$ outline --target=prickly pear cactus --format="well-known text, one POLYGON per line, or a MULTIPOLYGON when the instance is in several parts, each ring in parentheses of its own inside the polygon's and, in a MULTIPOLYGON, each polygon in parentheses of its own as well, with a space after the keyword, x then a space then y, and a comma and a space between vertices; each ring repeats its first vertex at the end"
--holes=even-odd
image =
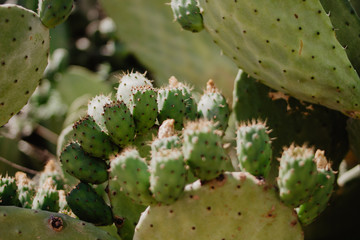
POLYGON ((6 124, 9 119, 21 110, 21 108, 25 105, 37 86, 47 65, 50 39, 49 36, 49 30, 42 24, 38 15, 31 11, 16 5, 5 4, 0 6, 0 63, 0 126, 6 124))
POLYGON ((203 23, 202 15, 200 14, 200 10, 197 4, 197 0, 174 0, 176 1, 171 1, 171 5, 174 15, 175 20, 181 24, 182 28, 194 32, 198 32, 202 30, 204 28, 203 23))
POLYGON ((274 89, 281 91, 301 100, 324 105, 329 108, 340 111, 349 116, 354 117, 360 117, 360 91, 359 78, 343 47, 336 37, 336 30, 332 24, 329 16, 319 1, 285 1, 276 0, 270 1, 264 0, 248 1, 244 0, 238 1, 227 0, 223 1, 211 1, 199 0, 200 6, 204 20, 205 27, 213 39, 234 62, 251 76, 274 89))
POLYGON ((302 229, 297 219, 292 210, 280 203, 273 189, 249 174, 245 173, 226 173, 222 177, 209 182, 203 185, 198 181, 188 186, 182 198, 169 206, 150 206, 142 215, 135 231, 134 240, 153 239, 171 239, 175 240, 194 239, 202 240, 209 239, 248 239, 250 238, 262 240, 275 239, 303 239, 302 229))
POLYGON ((66 20, 69 16, 73 7, 74 1, 72 0, 39 0, 39 15, 42 22, 46 27, 51 28, 52 28, 60 24, 66 20))
POLYGON ((62 214, 39 210, 34 210, 9 206, 0 206, 0 231, 2 239, 17 239, 21 238, 26 240, 35 239, 52 239, 56 240, 69 239, 77 239, 81 240, 92 239, 111 240, 115 239, 106 232, 87 222, 81 221, 66 215, 62 214))

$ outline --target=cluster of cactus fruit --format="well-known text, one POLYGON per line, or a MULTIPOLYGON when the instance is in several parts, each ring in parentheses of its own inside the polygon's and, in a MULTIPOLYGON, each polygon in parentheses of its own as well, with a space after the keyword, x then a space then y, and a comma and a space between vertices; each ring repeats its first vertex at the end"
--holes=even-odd
MULTIPOLYGON (((230 107, 211 79, 204 94, 195 102, 191 88, 172 77, 168 86, 157 89, 143 74, 129 73, 122 77, 115 97, 100 95, 90 100, 87 114, 75 123, 61 144, 60 160, 63 171, 78 179, 73 189, 66 194, 66 201, 59 205, 60 191, 50 185, 58 179, 52 170, 45 171, 39 181, 43 183, 36 193, 32 193, 30 181, 19 173, 16 185, 14 179, 2 178, 0 186, 1 205, 12 205, 41 210, 65 213, 97 226, 115 225, 121 239, 170 239, 183 239, 188 238, 207 239, 214 236, 222 239, 247 237, 257 232, 257 239, 266 239, 275 232, 278 239, 303 239, 300 221, 304 226, 310 223, 325 209, 333 188, 334 174, 322 151, 314 152, 313 148, 293 145, 284 150, 280 162, 280 170, 277 180, 279 191, 266 181, 269 175, 273 154, 267 124, 259 120, 242 123, 236 130, 235 148, 223 137, 229 121, 230 107), (219 226, 218 221, 227 221, 225 225, 219 226), (235 157, 230 157, 232 149, 236 152, 235 157), (263 227, 255 231, 260 223, 263 227)), ((11 207, 2 207, 0 211, 16 211, 11 207)), ((68 217, 55 215, 63 221, 68 217)), ((50 215, 43 215, 48 218, 48 223, 52 222, 50 215)))

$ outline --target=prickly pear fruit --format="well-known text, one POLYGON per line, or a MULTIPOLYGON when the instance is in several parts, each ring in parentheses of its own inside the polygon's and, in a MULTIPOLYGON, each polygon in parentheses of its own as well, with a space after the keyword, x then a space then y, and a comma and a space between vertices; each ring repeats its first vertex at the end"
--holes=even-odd
POLYGON ((41 20, 44 25, 49 28, 52 28, 60 24, 66 20, 69 16, 73 7, 73 0, 39 0, 39 5, 38 9, 40 17, 41 20))
POLYGON ((88 109, 87 111, 88 115, 92 117, 100 128, 105 132, 108 133, 105 124, 105 119, 104 114, 103 116, 104 111, 103 107, 107 104, 111 104, 112 101, 111 101, 110 97, 103 95, 98 95, 91 99, 88 104, 88 109))
POLYGON ((250 75, 272 88, 290 95, 300 100, 323 105, 329 108, 337 110, 349 116, 360 117, 360 94, 359 77, 348 57, 345 50, 336 37, 336 31, 332 24, 329 16, 319 1, 272 1, 260 0, 254 1, 238 0, 212 1, 200 0, 199 2, 206 29, 215 41, 222 49, 225 55, 231 57, 236 64, 250 75))
POLYGON ((111 174, 112 180, 117 181, 121 187, 122 191, 137 204, 146 205, 151 204, 156 201, 152 198, 152 195, 149 189, 150 187, 150 175, 148 167, 144 159, 142 159, 136 149, 125 149, 120 155, 111 160, 111 174))
POLYGON ((194 32, 200 32, 204 28, 202 15, 201 14, 196 0, 172 0, 171 3, 171 7, 173 11, 175 20, 181 25, 183 29, 194 32))
POLYGON ((20 238, 25 240, 40 239, 50 239, 55 240, 72 239, 85 240, 92 239, 111 240, 115 240, 115 238, 111 236, 106 232, 91 224, 74 218, 64 214, 57 213, 39 210, 34 210, 9 206, 0 206, 0 227, 1 237, 4 239, 18 239, 20 238))
POLYGON ((252 123, 244 124, 240 126, 237 130, 236 139, 237 147, 236 145, 237 157, 239 162, 239 166, 242 171, 246 171, 255 176, 261 176, 266 178, 270 171, 272 154, 271 141, 268 130, 266 124, 260 121, 253 121, 252 123))
POLYGON ((105 125, 113 142, 120 146, 124 147, 125 146, 132 142, 135 136, 135 123, 130 111, 128 107, 122 102, 118 101, 110 104, 106 104, 104 107, 104 111, 105 125))
POLYGON ((118 151, 118 147, 113 144, 109 136, 101 130, 92 117, 86 116, 78 121, 73 125, 74 133, 74 139, 79 142, 83 149, 92 156, 97 157, 107 158, 111 155, 116 153, 118 151))
POLYGON ((170 80, 169 82, 170 84, 166 87, 158 90, 157 100, 158 104, 158 109, 159 113, 158 118, 160 124, 167 119, 175 119, 175 129, 180 130, 183 128, 183 123, 187 109, 185 108, 187 107, 186 103, 187 101, 183 93, 182 88, 179 88, 176 83, 175 87, 170 80))
POLYGON ((40 185, 33 200, 32 205, 32 209, 40 210, 44 210, 54 212, 58 212, 60 208, 59 205, 59 195, 53 180, 50 176, 41 187, 40 185))
POLYGON ((317 171, 316 161, 314 153, 314 149, 304 146, 300 147, 300 146, 291 145, 290 147, 284 150, 280 160, 279 176, 277 180, 280 192, 280 198, 285 204, 293 207, 297 207, 301 204, 309 200, 312 194, 316 187, 317 171))
POLYGON ((25 105, 37 86, 48 63, 49 41, 49 29, 42 24, 37 14, 31 11, 17 5, 8 4, 4 4, 0 6, 0 28, 1 30, 0 37, 0 109, 1 113, 0 118, 0 126, 6 124, 10 118, 16 114, 25 105))
POLYGON ((158 109, 156 95, 156 90, 149 86, 142 86, 138 87, 133 87, 131 90, 133 94, 128 107, 130 109, 134 119, 136 130, 140 134, 145 132, 149 130, 153 125, 154 127, 158 114, 158 109))
POLYGON ((179 200, 168 206, 164 205, 152 205, 143 213, 137 226, 135 231, 134 240, 152 239, 170 239, 174 240, 195 239, 199 240, 218 239, 247 239, 251 238, 259 240, 278 239, 285 240, 289 239, 296 240, 304 239, 301 227, 292 209, 285 206, 278 200, 277 193, 271 188, 248 173, 236 172, 238 173, 225 173, 222 177, 209 182, 203 185, 198 181, 186 187, 185 193, 179 200))
POLYGON ((8 176, 3 177, 3 176, 0 175, 0 205, 4 205, 6 206, 11 205, 18 206, 19 204, 18 195, 17 188, 18 190, 16 183, 15 178, 8 176))
POLYGON ((330 163, 326 159, 323 151, 318 150, 315 154, 317 159, 317 171, 316 188, 309 201, 302 204, 296 210, 298 214, 299 221, 304 225, 307 225, 314 221, 327 206, 329 200, 331 196, 333 190, 335 177, 334 173, 331 168, 330 163))
POLYGON ((115 224, 118 230, 117 232, 121 239, 126 240, 133 240, 134 230, 135 232, 135 227, 139 220, 141 214, 146 208, 146 206, 142 205, 136 203, 127 196, 125 194, 121 189, 122 188, 118 181, 116 176, 111 175, 109 181, 109 196, 115 224))
POLYGON ((77 142, 72 142, 66 146, 62 152, 60 156, 60 161, 63 165, 63 169, 70 174, 85 183, 100 184, 104 182, 108 179, 107 165, 105 161, 101 159, 93 157, 86 153, 82 148, 77 142))
POLYGON ((21 207, 26 208, 31 208, 32 206, 33 199, 36 193, 34 184, 27 176, 24 172, 16 172, 15 176, 16 182, 18 189, 18 197, 20 204, 21 207))
POLYGON ((133 94, 131 90, 133 87, 148 86, 153 87, 153 86, 150 80, 145 77, 145 74, 142 74, 138 72, 133 73, 125 74, 121 77, 119 85, 117 90, 116 97, 119 101, 123 101, 124 103, 128 105, 133 94))
POLYGON ((163 149, 153 153, 150 165, 150 189, 152 192, 154 197, 157 201, 161 203, 170 204, 176 201, 180 197, 184 190, 185 185, 187 176, 186 175, 187 171, 182 151, 179 149, 163 149))
POLYGON ((198 104, 198 111, 199 117, 202 117, 208 120, 214 121, 219 129, 225 131, 227 127, 230 114, 230 111, 228 103, 227 104, 226 99, 215 86, 213 80, 208 80, 207 85, 205 93, 202 95, 198 104))
POLYGON ((166 149, 179 148, 183 145, 182 144, 180 137, 176 135, 174 127, 175 120, 173 119, 168 119, 163 122, 159 128, 158 133, 158 138, 157 138, 151 142, 151 149, 152 153, 154 153, 162 149, 166 149))
POLYGON ((94 189, 88 184, 80 182, 66 197, 66 200, 69 206, 75 215, 80 219, 100 226, 105 225, 109 225, 113 223, 113 218, 112 214, 111 209, 105 202, 102 197, 98 195, 94 189))
POLYGON ((222 140, 221 136, 222 132, 213 128, 215 128, 213 123, 209 121, 205 120, 201 120, 194 122, 189 122, 183 131, 183 135, 184 139, 183 146, 184 157, 186 161, 194 175, 202 180, 210 180, 215 178, 222 173, 225 169, 225 165, 230 161, 222 145, 222 140))

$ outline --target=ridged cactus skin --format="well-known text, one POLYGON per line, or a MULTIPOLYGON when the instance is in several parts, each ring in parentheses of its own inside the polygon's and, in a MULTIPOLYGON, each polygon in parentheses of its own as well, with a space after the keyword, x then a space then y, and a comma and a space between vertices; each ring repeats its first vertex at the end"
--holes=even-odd
POLYGON ((261 176, 266 178, 270 171, 272 155, 272 151, 271 140, 269 136, 269 131, 265 123, 261 122, 255 122, 245 124, 241 125, 237 130, 236 139, 237 147, 236 145, 237 157, 239 162, 239 166, 242 171, 246 171, 255 176, 261 176))
POLYGON ((39 10, 38 8, 40 18, 42 22, 46 27, 51 28, 52 28, 60 24, 66 20, 69 16, 73 7, 74 1, 72 0, 39 0, 39 10))
POLYGON ((146 206, 139 204, 135 203, 132 199, 125 195, 125 194, 121 189, 121 185, 117 179, 115 172, 111 172, 109 182, 109 193, 108 193, 111 204, 111 208, 113 213, 114 222, 118 230, 117 231, 118 235, 124 240, 132 240, 134 235, 135 227, 139 220, 141 214, 146 208, 146 206))
POLYGON ((107 240, 115 240, 115 238, 111 237, 108 233, 87 222, 82 221, 63 214, 39 210, 33 210, 24 208, 20 208, 12 206, 0 206, 0 231, 2 239, 22 239, 26 240, 39 239, 52 239, 57 240, 70 239, 87 240, 91 239, 96 240, 96 239, 107 240))
POLYGON ((143 86, 137 87, 132 88, 132 97, 129 106, 130 110, 132 113, 135 124, 136 130, 140 134, 145 132, 155 125, 158 114, 157 95, 156 90, 149 86, 143 86))
POLYGON ((332 194, 334 187, 335 175, 331 168, 329 164, 323 168, 319 169, 318 168, 316 184, 317 187, 311 197, 309 201, 302 204, 296 209, 298 216, 300 222, 305 226, 313 222, 321 213, 327 206, 330 198, 332 194))
POLYGON ((96 123, 94 119, 90 115, 82 118, 73 125, 74 132, 73 135, 75 140, 79 142, 82 147, 86 152, 95 157, 106 158, 113 154, 114 154, 118 151, 118 147, 113 143, 108 135, 104 132, 101 129, 96 123))
POLYGON ((202 16, 196 0, 172 0, 171 3, 171 7, 173 11, 175 20, 186 30, 188 30, 194 32, 198 32, 204 29, 202 16))
POLYGON ((60 156, 60 161, 62 165, 66 172, 80 180, 85 183, 100 184, 108 180, 107 164, 104 160, 97 158, 91 156, 84 151, 80 145, 76 142, 71 142, 64 148, 60 156))
POLYGON ((218 239, 251 239, 265 240, 272 239, 297 240, 304 239, 301 227, 296 217, 291 209, 286 207, 279 202, 276 192, 265 184, 254 177, 247 173, 225 173, 223 177, 209 182, 203 185, 198 181, 188 186, 182 198, 169 206, 161 205, 150 206, 142 215, 135 231, 134 240, 153 239, 169 239, 176 240, 195 239, 199 240, 218 239))
POLYGON ((25 105, 37 86, 47 65, 50 39, 49 38, 49 30, 41 22, 39 16, 35 13, 20 6, 8 4, 4 4, 0 6, 0 26, 1 30, 0 37, 1 40, 0 45, 0 109, 1 113, 0 118, 0 126, 6 124, 10 118, 20 111, 23 106, 25 105))
POLYGON ((111 179, 118 181, 125 195, 132 199, 135 203, 143 205, 147 205, 151 204, 155 202, 150 191, 150 174, 148 166, 143 158, 142 159, 136 149, 125 149, 122 153, 111 161, 111 175, 114 177, 111 179))
POLYGON ((109 104, 104 104, 104 111, 105 125, 111 138, 113 142, 122 147, 132 142, 135 136, 135 123, 132 115, 129 109, 124 102, 119 101, 109 104))
POLYGON ((353 117, 360 117, 360 93, 359 78, 343 47, 336 38, 336 31, 331 22, 330 18, 319 1, 285 1, 276 0, 270 1, 264 0, 248 1, 244 0, 238 1, 227 0, 223 1, 213 1, 199 0, 204 20, 205 27, 214 40, 222 49, 225 55, 229 56, 237 65, 251 76, 274 89, 281 91, 301 100, 322 105, 340 111, 346 115, 353 117))
POLYGON ((280 160, 279 176, 277 181, 279 188, 280 194, 280 198, 285 204, 293 207, 297 207, 301 204, 309 200, 316 187, 317 173, 317 167, 315 158, 315 154, 313 149, 305 146, 297 146, 291 145, 290 147, 284 150, 280 160))
POLYGON ((111 209, 105 202, 102 197, 98 195, 94 189, 88 184, 80 182, 66 197, 67 203, 74 213, 80 219, 100 226, 105 225, 111 225, 113 222, 113 217, 111 209))
POLYGON ((17 186, 15 179, 15 178, 8 176, 0 176, 0 205, 7 206, 13 205, 18 207, 19 203, 17 189, 18 189, 17 186))
POLYGON ((215 178, 219 175, 225 170, 228 161, 230 161, 222 145, 222 139, 218 132, 215 131, 214 123, 206 120, 201 120, 203 121, 189 122, 185 128, 183 132, 183 136, 184 140, 183 145, 183 149, 184 157, 186 162, 189 166, 194 175, 202 180, 210 180, 215 178))
POLYGON ((208 80, 206 90, 201 97, 199 101, 197 110, 200 117, 213 121, 217 124, 217 128, 223 131, 227 128, 230 115, 230 109, 225 97, 222 94, 215 86, 213 80, 208 80))
POLYGON ((150 189, 154 197, 158 202, 166 204, 170 204, 176 201, 182 195, 186 183, 187 175, 187 170, 185 164, 184 157, 181 149, 165 149, 153 152, 150 166, 150 189))

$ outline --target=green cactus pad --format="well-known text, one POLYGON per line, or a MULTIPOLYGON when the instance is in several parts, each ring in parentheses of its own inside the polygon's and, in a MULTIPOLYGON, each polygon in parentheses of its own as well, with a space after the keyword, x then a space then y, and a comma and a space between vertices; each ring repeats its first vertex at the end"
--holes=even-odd
POLYGON ((35 184, 29 179, 25 173, 21 172, 16 172, 15 176, 16 182, 18 189, 18 197, 20 204, 21 207, 26 208, 31 208, 32 206, 33 199, 35 195, 36 191, 35 190, 35 184))
POLYGON ((202 121, 190 122, 188 123, 183 132, 184 141, 183 144, 183 151, 186 162, 189 166, 194 175, 202 180, 211 180, 215 178, 219 175, 225 170, 226 164, 230 161, 222 145, 222 138, 219 134, 219 130, 215 130, 214 124, 212 122, 205 120, 200 120, 202 121))
POLYGON ((278 199, 276 192, 271 188, 248 173, 226 173, 220 178, 207 183, 201 186, 198 181, 191 185, 187 186, 186 190, 182 198, 168 206, 161 205, 151 206, 143 213, 139 223, 136 228, 134 240, 154 239, 159 240, 178 240, 195 239, 199 240, 218 239, 249 239, 266 240, 270 239, 287 240, 297 240, 304 239, 301 227, 293 210, 284 206, 278 199))
POLYGON ((103 114, 104 112, 104 108, 103 110, 104 105, 109 104, 111 104, 112 101, 111 101, 110 97, 103 95, 98 95, 91 99, 89 103, 88 104, 88 112, 87 110, 88 115, 92 117, 100 128, 105 132, 107 132, 107 130, 105 124, 105 118, 103 114))
POLYGON ((87 222, 81 221, 66 215, 62 214, 39 210, 34 210, 9 206, 0 206, 0 226, 1 237, 4 239, 22 239, 26 240, 41 239, 63 240, 66 239, 89 240, 115 240, 115 238, 110 236, 108 233, 87 222))
POLYGON ((209 80, 207 83, 207 87, 205 93, 201 97, 199 101, 197 110, 200 117, 210 120, 214 121, 218 129, 225 131, 228 125, 228 121, 230 116, 230 109, 226 99, 215 86, 213 81, 209 80))
POLYGON ((70 174, 83 182, 87 183, 100 184, 107 181, 108 177, 107 166, 106 162, 101 159, 90 156, 86 153, 78 143, 72 142, 64 148, 60 156, 60 162, 62 163, 63 169, 70 174))
POLYGON ((144 159, 141 158, 138 151, 135 149, 125 149, 122 153, 111 161, 111 176, 113 181, 117 181, 125 195, 132 199, 135 203, 143 205, 147 205, 151 204, 155 202, 149 189, 150 187, 150 173, 147 165, 144 159))
POLYGON ((101 129, 96 123, 94 119, 90 116, 86 116, 78 121, 73 125, 74 133, 74 139, 79 142, 82 147, 86 152, 95 157, 107 158, 111 155, 117 153, 118 147, 113 143, 108 135, 104 132, 101 129))
POLYGON ((69 206, 75 215, 80 219, 100 226, 105 225, 111 225, 113 222, 113 218, 112 214, 111 209, 105 202, 102 197, 98 195, 94 189, 88 184, 80 182, 66 197, 66 200, 69 206))
POLYGON ((157 135, 159 126, 158 125, 154 125, 153 127, 146 132, 142 134, 137 134, 133 144, 139 152, 140 156, 146 160, 147 162, 150 161, 151 155, 151 143, 156 136, 157 135))
POLYGON ((204 29, 202 15, 201 15, 199 7, 197 5, 197 1, 195 0, 172 0, 171 3, 171 7, 173 11, 175 20, 181 25, 183 29, 194 32, 199 32, 204 29))
POLYGON ((0 6, 0 73, 0 126, 6 124, 10 118, 16 114, 25 105, 37 86, 47 65, 50 39, 49 38, 49 31, 41 22, 37 14, 31 11, 16 5, 5 4, 0 6))
POLYGON ((129 107, 132 113, 135 122, 136 132, 143 133, 149 130, 153 125, 154 127, 158 114, 158 109, 156 96, 156 90, 149 86, 142 86, 138 87, 133 87, 131 91, 133 94, 129 104, 129 107))
POLYGON ((73 0, 39 0, 39 10, 38 8, 40 18, 42 22, 45 26, 49 28, 53 28, 58 25, 65 21, 69 16, 72 10, 74 2, 73 0))
POLYGON ((105 125, 108 131, 109 135, 113 141, 113 142, 122 147, 126 146, 134 140, 135 134, 135 123, 132 115, 129 109, 124 102, 119 101, 109 104, 105 104, 104 111, 105 125))
POLYGON ((57 212, 60 210, 59 203, 59 194, 57 190, 56 191, 56 186, 54 186, 54 182, 50 176, 45 182, 43 185, 39 186, 32 203, 32 209, 39 210, 44 210, 52 212, 57 212))
POLYGON ((110 176, 109 183, 109 196, 115 224, 118 230, 118 235, 124 240, 133 240, 134 231, 137 224, 139 220, 141 214, 147 207, 136 203, 127 196, 125 194, 121 189, 121 184, 117 180, 117 176, 110 176))
POLYGON ((305 146, 300 147, 292 145, 290 147, 284 150, 280 160, 279 176, 277 182, 279 187, 280 193, 280 199, 286 204, 293 207, 297 207, 301 204, 309 200, 316 187, 317 171, 316 161, 315 156, 314 150, 305 146))
POLYGON ((239 162, 239 166, 242 171, 246 171, 255 176, 262 176, 266 178, 269 174, 270 170, 272 155, 271 141, 269 136, 269 132, 265 124, 261 122, 254 122, 252 123, 244 124, 240 126, 237 130, 236 139, 237 145, 236 149, 239 162))
POLYGON ((170 204, 177 200, 181 195, 183 193, 186 182, 187 175, 187 171, 183 155, 181 149, 165 149, 153 152, 150 166, 150 189, 152 192, 154 197, 158 202, 166 204, 170 204))
POLYGON ((336 32, 327 13, 323 8, 320 1, 305 1, 257 0, 253 1, 241 0, 208 1, 200 0, 205 27, 217 44, 221 47, 225 54, 232 58, 237 65, 251 76, 274 89, 284 92, 298 99, 323 105, 329 108, 340 111, 349 116, 360 117, 360 93, 359 78, 354 68, 350 62, 343 47, 336 38, 336 32))
POLYGON ((173 119, 168 119, 163 122, 159 128, 158 133, 158 138, 154 139, 151 143, 151 150, 152 154, 154 154, 158 151, 162 149, 168 149, 179 148, 182 146, 182 142, 180 138, 176 133, 174 127, 175 120, 173 119))
POLYGON ((15 179, 15 178, 9 176, 5 176, 5 177, 0 175, 0 206, 3 205, 7 206, 12 205, 18 206, 19 204, 17 188, 18 189, 15 179))

